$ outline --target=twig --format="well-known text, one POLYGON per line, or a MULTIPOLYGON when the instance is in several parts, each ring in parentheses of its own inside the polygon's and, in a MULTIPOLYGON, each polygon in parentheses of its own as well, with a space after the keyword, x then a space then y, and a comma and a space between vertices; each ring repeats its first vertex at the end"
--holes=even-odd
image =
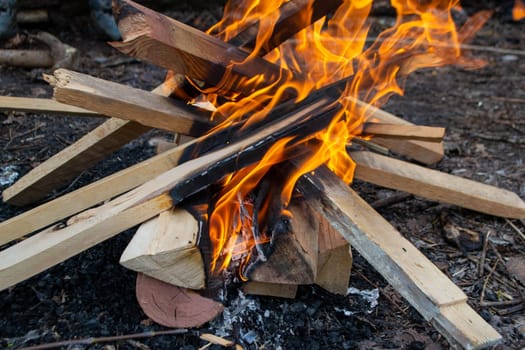
POLYGON ((522 239, 524 242, 525 240, 525 234, 511 221, 507 218, 505 218, 506 223, 510 225, 522 239))
POLYGON ((479 262, 478 269, 478 278, 482 278, 484 274, 484 268, 486 256, 486 254, 488 246, 488 242, 491 231, 489 230, 486 234, 484 238, 483 247, 479 262))
POLYGON ((61 347, 68 347, 74 345, 91 345, 97 343, 111 342, 118 341, 133 339, 147 338, 164 335, 174 335, 185 334, 189 332, 187 329, 171 329, 173 330, 159 331, 152 331, 141 333, 137 333, 125 335, 102 337, 95 338, 95 337, 86 338, 69 340, 50 343, 44 344, 21 348, 20 350, 36 350, 49 349, 61 347))
MULTIPOLYGON (((97 343, 111 342, 155 337, 154 336, 187 334, 191 332, 187 329, 171 329, 173 330, 159 331, 154 331, 124 335, 94 338, 94 337, 89 338, 77 339, 50 343, 27 347, 22 348, 19 350, 39 350, 56 348, 61 347, 69 347, 75 345, 91 345, 97 343)), ((201 339, 209 342, 209 344, 219 345, 225 347, 230 347, 236 344, 232 341, 208 333, 192 332, 190 333, 197 336, 201 339)))
POLYGON ((480 296, 480 300, 479 305, 482 306, 486 306, 485 303, 486 303, 484 299, 485 295, 485 291, 489 280, 496 269, 498 264, 499 264, 500 259, 498 257, 495 262, 493 267, 492 267, 483 284, 482 290, 480 296))

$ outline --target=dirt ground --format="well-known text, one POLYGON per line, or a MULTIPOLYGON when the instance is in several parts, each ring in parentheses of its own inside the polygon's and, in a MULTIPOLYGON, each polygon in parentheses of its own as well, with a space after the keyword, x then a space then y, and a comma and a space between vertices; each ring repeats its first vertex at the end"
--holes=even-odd
MULTIPOLYGON (((472 42, 479 47, 471 52, 487 61, 487 66, 474 72, 452 67, 417 72, 408 79, 405 96, 392 98, 384 109, 419 124, 446 127, 445 158, 433 168, 510 190, 525 199, 525 22, 511 22, 507 9, 500 9, 472 42)), ((354 263, 350 286, 362 290, 379 291, 378 306, 371 306, 360 295, 336 296, 314 286, 302 286, 295 300, 266 297, 246 297, 233 290, 226 300, 226 313, 198 330, 233 339, 247 349, 436 349, 450 347, 445 339, 399 296, 369 264, 354 251, 354 263)), ((409 197, 377 210, 412 242, 467 294, 469 304, 503 335, 505 341, 496 349, 518 349, 525 346, 525 306, 523 296, 525 289, 525 221, 508 220, 414 197, 409 197), (467 241, 447 239, 451 227, 488 238, 485 262, 480 269, 482 246, 470 246, 467 241)), ((151 321, 140 309, 135 298, 135 273, 118 265, 119 256, 134 233, 130 230, 28 280, 0 293, 0 348, 13 348, 76 338, 129 334, 164 329, 151 321)), ((9 171, 20 176, 73 142, 100 123, 101 119, 30 114, 9 112, 0 114, 0 168, 4 179, 9 171)), ((75 16, 67 25, 56 23, 23 29, 30 31, 45 29, 83 52, 78 71, 149 90, 163 80, 165 70, 126 58, 111 48, 90 28, 88 15, 75 16)), ((53 198, 155 154, 151 139, 160 132, 152 132, 127 145, 114 155, 82 173, 71 185, 54 193, 53 198)), ((50 97, 53 91, 42 79, 43 69, 24 69, 0 66, 0 95, 50 97)), ((197 349, 205 344, 194 332, 183 335, 162 336, 92 345, 74 345, 73 349, 197 349)), ((220 18, 220 6, 205 9, 167 8, 167 14, 202 29, 220 18)), ((396 192, 356 181, 352 186, 371 204, 396 192)), ((29 210, 0 203, 0 222, 29 210)), ((377 12, 373 20, 377 26, 386 26, 394 21, 388 12, 377 12)))

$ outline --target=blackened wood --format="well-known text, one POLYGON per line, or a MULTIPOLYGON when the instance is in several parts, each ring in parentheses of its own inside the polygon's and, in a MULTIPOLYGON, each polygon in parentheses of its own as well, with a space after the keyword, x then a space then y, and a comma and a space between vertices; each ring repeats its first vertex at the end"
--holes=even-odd
POLYGON ((247 83, 246 79, 261 74, 261 80, 268 84, 278 81, 282 74, 287 74, 278 67, 260 58, 255 57, 246 62, 247 53, 232 45, 226 43, 189 26, 128 0, 118 0, 114 8, 118 26, 124 41, 111 43, 114 47, 129 55, 133 56, 204 82, 209 85, 213 86, 220 92, 236 91, 246 95, 260 88, 260 83, 254 80, 247 83))
MULTIPOLYGON (((343 2, 342 0, 292 0, 283 4, 280 9, 280 16, 275 25, 272 33, 266 42, 261 43, 261 49, 257 54, 262 55, 270 51, 281 44, 289 38, 316 21, 321 18, 336 10, 343 2), (311 10, 312 16, 306 21, 306 17, 311 10)), ((259 29, 258 21, 242 29, 231 39, 228 42, 233 45, 246 48, 253 50, 256 44, 256 36, 259 29)))

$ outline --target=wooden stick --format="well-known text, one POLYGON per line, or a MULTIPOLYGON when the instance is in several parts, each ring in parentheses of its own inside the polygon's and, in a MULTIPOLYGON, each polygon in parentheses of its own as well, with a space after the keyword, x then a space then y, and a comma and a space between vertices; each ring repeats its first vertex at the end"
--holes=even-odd
POLYGON ((365 122, 362 126, 361 136, 369 135, 373 138, 379 136, 385 138, 404 139, 419 140, 431 142, 442 142, 445 132, 445 128, 413 125, 408 125, 384 123, 365 122))
MULTIPOLYGON (((432 142, 413 140, 400 140, 378 136, 373 138, 373 143, 383 146, 389 149, 393 152, 415 160, 425 164, 432 164, 436 163, 442 159, 444 155, 444 151, 443 142, 436 143, 432 142)), ((380 109, 367 104, 361 101, 348 97, 345 98, 351 99, 359 106, 368 110, 371 115, 370 122, 376 121, 384 123, 406 125, 415 125, 392 114, 380 109)))
POLYGON ((177 208, 165 211, 141 225, 120 258, 120 264, 129 269, 143 273, 149 276, 176 286, 192 289, 203 289, 205 285, 205 271, 203 259, 197 244, 199 231, 199 224, 191 214, 185 210, 177 208))
POLYGON ((59 69, 54 72, 54 98, 59 101, 92 110, 121 119, 134 121, 146 126, 153 127, 193 136, 199 136, 208 131, 212 126, 209 113, 200 112, 185 103, 152 93, 120 84, 100 79, 76 72, 63 69, 59 69))
POLYGON ((444 173, 402 161, 369 152, 352 152, 351 157, 357 164, 355 175, 356 178, 385 187, 404 191, 433 200, 452 204, 484 213, 503 217, 516 218, 525 218, 525 204, 515 193, 502 189, 444 173))
POLYGON ((247 78, 258 76, 268 85, 280 79, 283 73, 279 67, 268 62, 261 58, 255 57, 247 63, 243 63, 246 59, 247 53, 232 45, 226 43, 189 26, 128 0, 119 0, 114 7, 118 26, 123 38, 123 42, 114 42, 110 44, 124 53, 199 80, 224 92, 236 91, 248 95, 260 87, 260 83, 253 79, 247 82, 247 78))
MULTIPOLYGON (((29 172, 10 187, 2 192, 3 200, 13 205, 25 205, 42 199, 53 190, 62 186, 86 169, 132 140, 146 132, 149 128, 137 123, 113 118, 108 120, 87 134, 79 140, 47 160, 29 172)), ((170 91, 166 87, 169 83, 164 82, 152 92, 163 95, 169 95, 170 91)))
POLYGON ((130 124, 118 119, 111 119, 83 137, 71 146, 56 154, 21 178, 14 184, 2 192, 3 200, 14 205, 25 205, 45 197, 54 189, 62 186, 86 168, 94 164, 103 158, 109 153, 118 149, 131 140, 146 132, 148 128, 136 123, 130 124))
POLYGON ((15 111, 33 113, 55 114, 64 115, 71 115, 88 116, 103 117, 103 115, 81 108, 58 102, 54 100, 46 98, 17 97, 7 96, 0 96, 0 111, 15 111))
POLYGON ((137 187, 177 165, 181 156, 192 144, 186 144, 144 161, 78 189, 0 223, 0 246, 30 233, 43 228, 95 205, 137 187))
MULTIPOLYGON (((103 211, 91 218, 81 220, 65 228, 51 232, 45 232, 41 234, 37 234, 6 249, 0 251, 0 291, 5 289, 69 258, 94 245, 142 222, 167 209, 172 206, 171 198, 167 195, 158 195, 147 199, 131 207, 121 210, 110 210, 106 216, 103 211)), ((108 206, 102 206, 103 210, 108 209, 108 206)))
POLYGON ((0 49, 0 65, 4 65, 16 67, 31 68, 40 67, 45 68, 53 66, 54 60, 48 50, 34 50, 12 49, 0 49))
POLYGON ((350 188, 326 168, 322 167, 314 173, 305 175, 298 184, 299 189, 311 200, 318 200, 328 220, 359 253, 413 306, 418 310, 425 319, 433 323, 440 332, 452 343, 458 343, 466 349, 476 349, 493 345, 501 341, 502 337, 466 304, 467 296, 456 286, 415 247, 350 188))

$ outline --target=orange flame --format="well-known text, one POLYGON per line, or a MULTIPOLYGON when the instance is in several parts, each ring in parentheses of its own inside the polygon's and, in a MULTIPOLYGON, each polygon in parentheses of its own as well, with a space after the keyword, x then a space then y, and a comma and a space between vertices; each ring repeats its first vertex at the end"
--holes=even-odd
MULTIPOLYGON (((277 187, 280 192, 278 196, 283 210, 291 200, 294 186, 299 177, 325 164, 347 183, 352 182, 355 165, 345 148, 359 132, 361 124, 372 116, 366 104, 358 103, 358 98, 373 106, 381 106, 392 93, 403 95, 403 83, 408 74, 421 68, 438 67, 449 64, 459 64, 469 68, 479 67, 484 63, 461 54, 461 43, 468 41, 488 18, 487 13, 474 16, 458 31, 450 11, 459 7, 459 0, 392 0, 391 4, 397 11, 396 23, 379 35, 378 40, 369 47, 365 48, 369 27, 367 20, 373 0, 345 0, 329 20, 324 18, 313 24, 264 57, 292 74, 282 74, 281 79, 256 91, 249 96, 241 97, 218 106, 215 116, 225 117, 219 128, 249 117, 246 124, 262 120, 278 103, 292 95, 299 102, 313 91, 341 79, 347 79, 348 83, 338 102, 343 108, 333 118, 327 129, 299 140, 286 139, 277 141, 257 164, 238 171, 224 181, 221 193, 209 218, 210 236, 213 243, 212 270, 218 272, 227 267, 237 253, 248 259, 256 244, 271 241, 270 228, 254 236, 253 227, 264 227, 265 216, 269 215, 271 198, 266 198, 255 224, 253 202, 249 196, 273 167, 297 153, 297 148, 309 148, 309 157, 295 161, 301 163, 277 187)), ((258 55, 279 16, 279 8, 285 0, 232 1, 226 6, 223 20, 209 30, 226 41, 254 21, 260 21, 255 48, 248 60, 258 55)))
POLYGON ((525 18, 525 2, 521 0, 516 0, 512 12, 513 20, 518 21, 524 18, 525 18))

